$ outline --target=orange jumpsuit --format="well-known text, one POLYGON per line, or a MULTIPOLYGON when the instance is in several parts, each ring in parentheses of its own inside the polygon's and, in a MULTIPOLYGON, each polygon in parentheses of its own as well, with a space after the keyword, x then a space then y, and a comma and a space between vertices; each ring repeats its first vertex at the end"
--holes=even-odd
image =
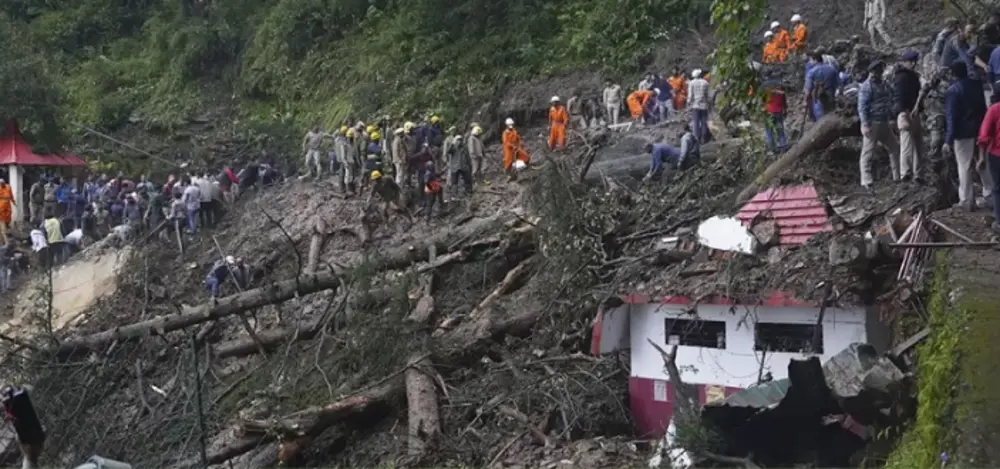
POLYGON ((512 168, 515 159, 522 160, 526 165, 529 161, 529 156, 523 148, 519 133, 513 128, 508 127, 502 134, 503 154, 503 163, 505 171, 512 168))
POLYGON ((674 109, 678 111, 682 110, 686 107, 687 93, 687 81, 685 75, 675 75, 668 80, 668 83, 673 90, 673 97, 674 109))
POLYGON ((627 104, 631 115, 635 120, 643 116, 643 112, 648 101, 652 96, 654 92, 647 90, 636 90, 627 97, 627 104))
POLYGON ((549 114, 550 133, 548 141, 548 145, 549 149, 562 148, 566 147, 566 127, 569 122, 569 116, 565 106, 551 106, 549 114))
POLYGON ((5 183, 0 188, 0 221, 6 225, 10 225, 12 221, 12 210, 15 200, 10 185, 5 183))
POLYGON ((781 27, 774 35, 775 42, 777 49, 777 57, 780 63, 784 63, 787 58, 788 53, 791 46, 791 37, 788 31, 781 27))
POLYGON ((761 61, 766 64, 774 64, 779 63, 779 58, 776 41, 771 39, 763 48, 762 57, 761 61))
POLYGON ((790 47, 791 51, 800 51, 806 48, 806 44, 808 32, 807 27, 803 23, 799 23, 799 24, 795 26, 793 33, 792 41, 790 47))

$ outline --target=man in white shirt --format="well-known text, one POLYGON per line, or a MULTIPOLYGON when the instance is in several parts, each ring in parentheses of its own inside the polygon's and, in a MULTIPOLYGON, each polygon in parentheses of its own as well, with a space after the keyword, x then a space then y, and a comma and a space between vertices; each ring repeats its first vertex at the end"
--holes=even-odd
POLYGON ((214 226, 216 221, 215 216, 215 212, 212 206, 212 179, 207 170, 202 177, 198 178, 196 184, 200 193, 200 220, 201 226, 210 227, 214 226))
POLYGON ((702 78, 702 72, 699 68, 692 72, 692 78, 688 83, 688 101, 687 105, 691 112, 691 127, 695 137, 697 138, 699 142, 704 143, 708 136, 708 113, 710 102, 710 91, 708 81, 702 78))
POLYGON ((603 104, 607 113, 607 119, 610 124, 615 125, 619 124, 619 118, 622 101, 622 90, 620 85, 616 84, 609 79, 605 83, 605 87, 603 91, 603 104))
POLYGON ((188 183, 184 189, 182 194, 182 198, 187 212, 188 230, 190 234, 196 234, 198 227, 198 220, 201 204, 201 192, 197 185, 188 183))

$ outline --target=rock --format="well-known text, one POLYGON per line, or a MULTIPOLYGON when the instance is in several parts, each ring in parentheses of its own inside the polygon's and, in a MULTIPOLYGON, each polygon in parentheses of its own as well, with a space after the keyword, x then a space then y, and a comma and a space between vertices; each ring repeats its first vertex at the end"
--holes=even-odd
POLYGON ((770 248, 767 252, 767 262, 772 265, 776 265, 780 263, 784 257, 785 251, 781 247, 776 246, 770 248))
POLYGON ((780 232, 778 224, 775 220, 767 220, 757 224, 752 227, 751 231, 757 240, 761 249, 778 245, 780 241, 780 232))

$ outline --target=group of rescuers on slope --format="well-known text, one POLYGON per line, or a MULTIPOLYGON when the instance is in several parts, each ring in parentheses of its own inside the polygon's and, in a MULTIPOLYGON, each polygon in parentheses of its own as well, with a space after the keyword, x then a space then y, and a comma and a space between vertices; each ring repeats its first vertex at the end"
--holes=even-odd
MULTIPOLYGON (((978 205, 993 208, 992 229, 1000 234, 1000 108, 1000 13, 996 10, 983 25, 967 24, 962 27, 957 19, 947 19, 943 29, 935 35, 931 49, 921 61, 921 54, 914 50, 903 51, 893 68, 880 59, 868 63, 867 72, 852 76, 830 55, 820 48, 806 55, 803 103, 808 118, 815 122, 833 109, 835 96, 855 100, 862 131, 862 146, 859 161, 861 186, 871 191, 875 180, 870 167, 877 147, 883 147, 889 155, 892 180, 922 184, 921 168, 930 161, 942 162, 948 177, 957 172, 958 186, 958 207, 967 211, 975 211, 977 204, 973 186, 974 174, 979 176, 983 193, 978 205), (929 130, 930 142, 925 146, 924 139, 929 130)), ((776 80, 765 80, 761 88, 766 110, 765 136, 769 149, 782 153, 787 147, 783 124, 788 109, 782 84, 776 80)), ((785 51, 802 51, 805 35, 800 16, 791 18, 797 27, 792 37, 775 21, 766 33, 761 62, 780 63, 789 58, 785 51)))

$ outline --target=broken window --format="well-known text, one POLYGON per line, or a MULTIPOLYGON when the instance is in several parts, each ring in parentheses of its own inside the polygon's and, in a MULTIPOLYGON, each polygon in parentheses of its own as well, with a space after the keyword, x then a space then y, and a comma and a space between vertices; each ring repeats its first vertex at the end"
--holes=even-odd
POLYGON ((724 349, 726 348, 726 323, 722 321, 710 321, 695 319, 687 319, 667 318, 665 322, 666 342, 669 345, 689 346, 724 349))
POLYGON ((816 328, 813 324, 796 324, 756 322, 755 327, 755 351, 806 353, 813 352, 823 354, 823 341, 822 328, 819 329, 818 342, 815 351, 812 344, 816 328))

